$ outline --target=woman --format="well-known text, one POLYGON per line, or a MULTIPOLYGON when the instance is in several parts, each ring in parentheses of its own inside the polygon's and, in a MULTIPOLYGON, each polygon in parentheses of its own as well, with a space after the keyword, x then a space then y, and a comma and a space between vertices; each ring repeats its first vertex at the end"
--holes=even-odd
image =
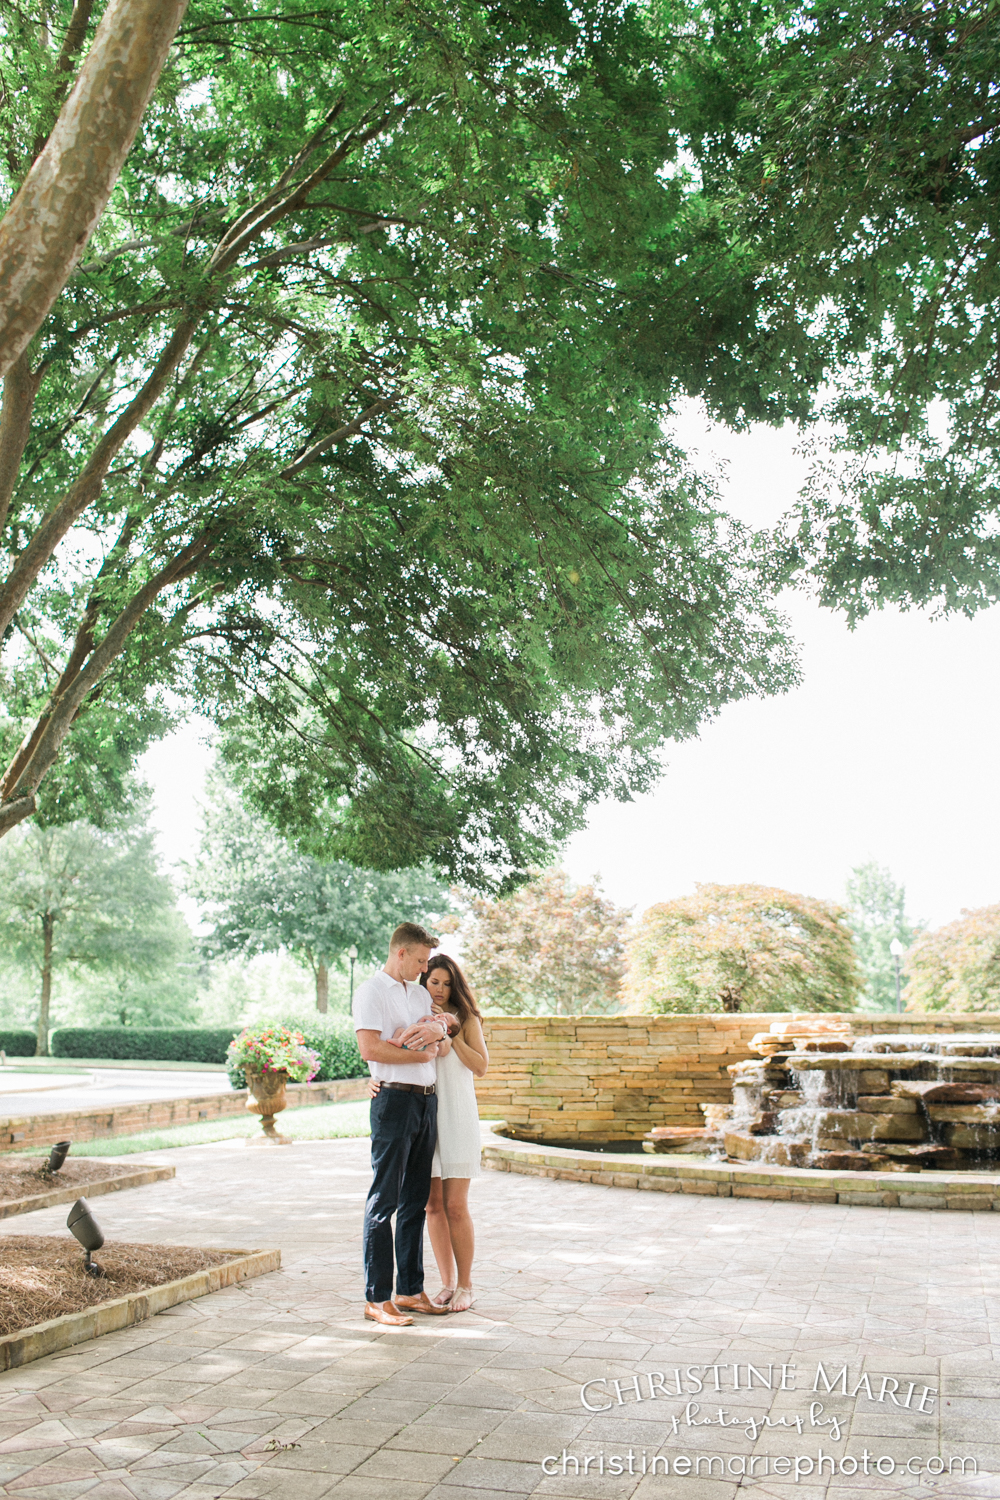
MULTIPOLYGON (((453 959, 443 954, 433 956, 420 980, 430 995, 432 1012, 454 1016, 450 1039, 441 1044, 437 1062, 438 1132, 427 1211, 427 1227, 443 1286, 432 1300, 454 1312, 469 1310, 474 1300, 471 1278, 474 1249, 474 1230, 468 1206, 469 1182, 480 1173, 480 1130, 473 1078, 486 1075, 488 1055, 479 1012, 464 975, 453 959)), ((373 1097, 380 1089, 376 1080, 369 1081, 369 1092, 373 1097)))

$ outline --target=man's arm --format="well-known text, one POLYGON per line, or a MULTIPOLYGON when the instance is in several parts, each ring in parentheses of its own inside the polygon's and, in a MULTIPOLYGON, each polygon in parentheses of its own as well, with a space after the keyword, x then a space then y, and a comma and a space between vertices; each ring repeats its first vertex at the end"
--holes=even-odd
POLYGON ((423 1051, 405 1050, 382 1039, 379 1031, 370 1029, 358 1029, 356 1033, 358 1041, 359 1050, 364 1061, 397 1064, 423 1063, 434 1060, 436 1053, 432 1051, 423 1051))

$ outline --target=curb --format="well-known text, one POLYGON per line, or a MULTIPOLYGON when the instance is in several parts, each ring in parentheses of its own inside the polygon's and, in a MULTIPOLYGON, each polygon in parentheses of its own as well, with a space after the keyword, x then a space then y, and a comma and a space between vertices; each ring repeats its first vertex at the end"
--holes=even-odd
POLYGON ((716 1196, 892 1208, 1000 1211, 1000 1174, 949 1173, 942 1171, 922 1171, 918 1173, 832 1172, 795 1167, 765 1169, 726 1162, 718 1165, 687 1165, 663 1156, 640 1159, 631 1154, 601 1153, 599 1166, 593 1152, 514 1141, 493 1132, 483 1133, 482 1164, 496 1170, 623 1188, 716 1196))
POLYGON ((40 1323, 29 1328, 0 1338, 0 1370, 16 1368, 53 1353, 133 1325, 176 1305, 280 1268, 281 1250, 223 1252, 234 1254, 237 1258, 152 1288, 40 1323))
POLYGON ((79 1184, 74 1187, 59 1188, 24 1198, 0 1201, 0 1220, 45 1208, 75 1201, 81 1196, 94 1197, 121 1190, 138 1187, 173 1178, 177 1171, 173 1165, 139 1169, 115 1177, 79 1184))

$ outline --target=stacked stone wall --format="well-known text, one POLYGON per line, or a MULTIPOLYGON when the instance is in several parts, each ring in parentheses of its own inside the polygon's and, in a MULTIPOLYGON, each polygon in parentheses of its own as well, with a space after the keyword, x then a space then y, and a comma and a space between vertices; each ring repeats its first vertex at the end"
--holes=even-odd
MULTIPOLYGON (((485 1029, 490 1055, 489 1073, 476 1084, 480 1113, 483 1119, 503 1119, 513 1132, 536 1140, 569 1141, 638 1139, 656 1125, 701 1126, 700 1103, 730 1103, 729 1064, 750 1058, 750 1037, 783 1017, 769 1013, 586 1017, 486 1017, 485 1029)), ((858 1036, 902 1032, 923 1035, 1000 1030, 1000 1014, 916 1014, 865 1016, 848 1012, 842 1017, 858 1036)))

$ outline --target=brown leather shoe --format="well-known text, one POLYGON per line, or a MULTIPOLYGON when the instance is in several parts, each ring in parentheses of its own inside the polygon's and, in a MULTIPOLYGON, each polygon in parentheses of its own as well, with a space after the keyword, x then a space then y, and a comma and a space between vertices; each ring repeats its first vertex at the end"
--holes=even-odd
POLYGON ((381 1303, 366 1303, 364 1318, 389 1326, 398 1327, 411 1325, 414 1319, 407 1313, 401 1312, 392 1300, 381 1303))
POLYGON ((420 1313, 432 1315, 447 1315, 450 1311, 450 1307, 438 1305, 431 1301, 426 1292, 422 1292, 415 1296, 403 1296, 396 1294, 395 1303, 398 1308, 420 1313))

